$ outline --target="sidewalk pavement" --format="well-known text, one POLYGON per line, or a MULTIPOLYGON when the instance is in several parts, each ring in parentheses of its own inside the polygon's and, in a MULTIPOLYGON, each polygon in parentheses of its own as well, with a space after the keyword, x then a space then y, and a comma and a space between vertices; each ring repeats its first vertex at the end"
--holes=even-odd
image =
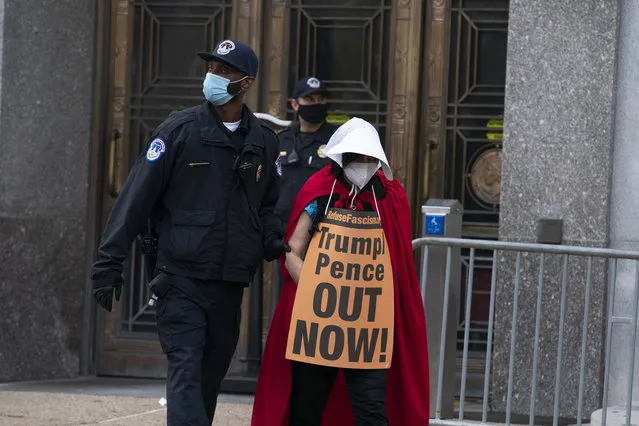
MULTIPOLYGON (((100 424, 130 426, 165 425, 166 408, 158 403, 165 395, 165 380, 90 377, 68 380, 25 382, 0 384, 0 426, 43 426, 96 425, 100 424)), ((214 426, 250 426, 253 396, 224 394, 219 396, 214 426)), ((466 404, 466 413, 474 412, 476 418, 481 411, 481 402, 475 401, 466 404)), ((431 424, 453 424, 455 421, 431 421, 431 424)), ((500 424, 498 418, 489 419, 490 424, 500 424)))
MULTIPOLYGON (((71 380, 0 384, 0 426, 40 426, 95 425, 100 424, 129 426, 138 425, 165 425, 166 408, 159 403, 160 398, 164 397, 164 380, 154 380, 102 378, 91 377, 71 380)), ((251 396, 237 395, 220 395, 217 408, 214 426, 249 426, 253 399, 251 396)))

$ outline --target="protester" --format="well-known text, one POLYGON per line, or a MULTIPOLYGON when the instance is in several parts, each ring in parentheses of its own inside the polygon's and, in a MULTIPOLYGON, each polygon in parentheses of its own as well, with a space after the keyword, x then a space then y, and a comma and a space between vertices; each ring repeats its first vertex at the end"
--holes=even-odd
MULTIPOLYGON (((400 183, 394 180, 377 132, 372 125, 359 118, 353 118, 337 129, 326 147, 326 155, 334 162, 310 178, 295 200, 285 238, 291 249, 281 260, 284 285, 266 344, 253 410, 252 426, 374 426, 381 425, 408 426, 427 425, 429 420, 429 371, 425 319, 411 245, 412 236, 410 211, 405 191, 400 183), (331 367, 338 363, 319 356, 319 351, 308 351, 308 342, 313 340, 313 331, 298 339, 295 321, 300 316, 313 314, 301 308, 308 303, 309 287, 313 287, 320 267, 318 241, 320 246, 327 227, 337 226, 334 218, 347 217, 350 211, 352 216, 365 217, 360 223, 381 223, 379 231, 384 237, 392 268, 391 281, 379 274, 381 289, 386 282, 392 290, 378 298, 389 297, 393 300, 386 310, 391 311, 392 355, 389 361, 381 355, 377 364, 369 366, 360 358, 348 368, 331 367), (301 345, 306 345, 307 353, 298 355, 301 345), (289 340, 289 329, 294 335, 289 340)), ((343 232, 358 228, 344 223, 338 227, 343 232)), ((353 259, 352 251, 337 259, 353 259)), ((340 322, 335 318, 334 331, 340 322)), ((345 312, 354 312, 352 305, 345 312)), ((339 249, 332 254, 339 257, 339 249)), ((339 279, 332 283, 339 286, 339 279)))

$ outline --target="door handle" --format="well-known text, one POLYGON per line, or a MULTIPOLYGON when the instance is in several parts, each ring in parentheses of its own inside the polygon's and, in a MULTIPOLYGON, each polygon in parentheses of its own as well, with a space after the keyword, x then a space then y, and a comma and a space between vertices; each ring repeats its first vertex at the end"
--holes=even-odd
POLYGON ((121 138, 121 133, 116 127, 112 131, 112 136, 110 141, 109 150, 108 177, 109 186, 108 189, 110 195, 114 198, 118 196, 121 189, 121 183, 119 169, 120 171, 121 153, 120 144, 119 142, 121 138))
POLYGON ((436 138, 430 138, 425 144, 424 148, 423 157, 422 182, 422 196, 421 201, 427 200, 429 196, 430 184, 430 171, 431 153, 438 147, 439 143, 436 138))

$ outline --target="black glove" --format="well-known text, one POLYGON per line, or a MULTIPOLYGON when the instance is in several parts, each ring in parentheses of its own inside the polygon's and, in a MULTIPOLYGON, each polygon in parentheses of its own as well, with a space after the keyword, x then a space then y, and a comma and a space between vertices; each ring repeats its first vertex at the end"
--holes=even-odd
POLYGON ((264 253, 264 259, 270 262, 279 258, 282 252, 290 252, 291 250, 290 246, 285 242, 281 239, 277 238, 278 239, 274 238, 266 245, 264 253))
POLYGON ((115 289, 115 295, 116 301, 120 300, 122 288, 122 283, 110 283, 106 284, 94 282, 94 292, 93 290, 94 297, 101 306, 106 310, 110 312, 112 311, 113 295, 115 289))

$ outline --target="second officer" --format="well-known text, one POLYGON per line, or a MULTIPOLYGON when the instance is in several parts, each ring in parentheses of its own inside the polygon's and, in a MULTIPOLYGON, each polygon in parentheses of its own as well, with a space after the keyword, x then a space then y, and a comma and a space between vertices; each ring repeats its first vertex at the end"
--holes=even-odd
POLYGON ((293 109, 297 114, 298 120, 278 134, 279 138, 280 156, 278 160, 279 170, 281 174, 280 194, 275 211, 282 223, 285 231, 295 198, 309 177, 330 163, 323 151, 328 141, 338 127, 326 121, 328 110, 327 96, 328 91, 325 83, 317 78, 311 76, 299 80, 294 89, 290 102, 293 109))

